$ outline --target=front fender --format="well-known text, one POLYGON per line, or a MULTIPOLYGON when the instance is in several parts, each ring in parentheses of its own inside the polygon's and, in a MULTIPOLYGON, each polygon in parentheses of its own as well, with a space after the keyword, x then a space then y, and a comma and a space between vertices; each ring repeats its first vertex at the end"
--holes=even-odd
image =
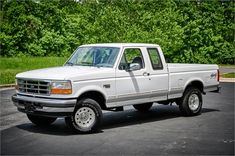
POLYGON ((95 85, 89 85, 91 86, 86 86, 79 88, 79 85, 76 90, 78 90, 73 94, 77 97, 81 96, 84 92, 85 93, 91 91, 96 91, 100 93, 104 96, 105 100, 107 99, 107 94, 105 90, 99 86, 95 85))

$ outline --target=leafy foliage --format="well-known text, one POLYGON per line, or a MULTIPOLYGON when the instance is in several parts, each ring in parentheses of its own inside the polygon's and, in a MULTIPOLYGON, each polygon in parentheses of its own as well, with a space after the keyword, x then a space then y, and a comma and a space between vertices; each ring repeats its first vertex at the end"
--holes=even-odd
POLYGON ((21 56, 59 56, 68 57, 80 44, 108 42, 132 42, 155 43, 161 45, 166 57, 172 62, 201 63, 213 63, 234 64, 235 56, 235 42, 234 38, 235 32, 235 27, 234 18, 235 8, 233 0, 187 0, 183 1, 179 0, 163 0, 165 1, 149 0, 145 1, 139 0, 82 0, 78 1, 74 0, 29 0, 25 1, 19 0, 1 0, 1 30, 0 35, 1 43, 1 56, 8 56, 12 57, 21 56))

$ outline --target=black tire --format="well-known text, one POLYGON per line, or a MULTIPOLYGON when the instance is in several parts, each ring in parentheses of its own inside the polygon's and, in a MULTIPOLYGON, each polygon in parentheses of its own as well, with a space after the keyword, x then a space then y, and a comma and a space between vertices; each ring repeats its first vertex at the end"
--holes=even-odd
POLYGON ((141 112, 146 112, 152 107, 153 103, 146 103, 142 104, 137 104, 132 106, 137 110, 141 112))
POLYGON ((201 113, 203 100, 202 99, 202 95, 201 91, 197 88, 193 87, 190 87, 186 89, 183 95, 183 97, 176 103, 179 105, 179 109, 184 116, 191 116, 200 115, 201 113))
POLYGON ((53 123, 57 118, 49 117, 40 116, 29 114, 27 114, 27 116, 30 121, 36 125, 41 126, 47 126, 53 123))
POLYGON ((102 112, 101 108, 98 103, 94 100, 92 99, 86 98, 78 101, 77 106, 76 106, 72 116, 70 117, 66 117, 65 120, 66 123, 69 128, 78 133, 88 133, 97 131, 97 130, 102 118, 102 112))

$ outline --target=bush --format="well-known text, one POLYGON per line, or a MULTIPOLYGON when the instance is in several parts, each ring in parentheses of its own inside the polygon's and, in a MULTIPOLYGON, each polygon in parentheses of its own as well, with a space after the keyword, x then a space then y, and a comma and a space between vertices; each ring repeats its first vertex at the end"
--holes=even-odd
POLYGON ((219 1, 220 0, 205 1, 200 1, 196 0, 190 1, 169 0, 159 1, 149 0, 145 1, 129 0, 113 0, 109 1, 101 0, 83 0, 79 1, 71 0, 29 0, 25 1, 19 0, 2 0, 2 9, 1 14, 2 19, 0 36, 1 42, 1 56, 59 56, 68 57, 80 44, 107 42, 133 42, 156 43, 161 45, 166 56, 171 62, 200 63, 226 63, 234 64, 235 56, 234 29, 235 25, 234 20, 234 15, 235 9, 233 0, 219 1))

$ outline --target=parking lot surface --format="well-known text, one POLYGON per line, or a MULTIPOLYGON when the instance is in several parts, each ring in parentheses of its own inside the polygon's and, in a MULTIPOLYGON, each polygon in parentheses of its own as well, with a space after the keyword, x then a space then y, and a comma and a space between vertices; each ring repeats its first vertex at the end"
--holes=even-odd
POLYGON ((148 113, 140 113, 134 110, 131 106, 125 107, 123 112, 104 112, 104 116, 100 132, 92 134, 73 134, 66 126, 63 119, 59 119, 49 127, 41 128, 36 126, 29 122, 25 114, 19 113, 13 105, 10 99, 11 95, 14 94, 14 90, 0 90, 1 96, 1 155, 15 155, 19 154, 30 155, 47 154, 60 155, 169 155, 234 155, 234 91, 235 83, 221 83, 222 89, 221 94, 215 93, 208 93, 204 98, 203 110, 201 115, 192 117, 182 117, 176 105, 168 106, 155 104, 148 113))

